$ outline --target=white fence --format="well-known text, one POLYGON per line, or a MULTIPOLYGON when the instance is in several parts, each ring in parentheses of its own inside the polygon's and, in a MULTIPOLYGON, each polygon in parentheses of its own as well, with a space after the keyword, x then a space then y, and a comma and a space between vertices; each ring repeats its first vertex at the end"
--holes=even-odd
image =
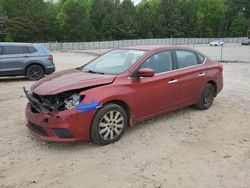
POLYGON ((243 40, 248 38, 246 37, 242 37, 238 38, 171 38, 149 39, 144 39, 126 40, 108 41, 86 42, 61 43, 44 43, 45 46, 50 50, 56 51, 63 50, 81 50, 102 49, 106 49, 122 47, 128 46, 143 45, 162 45, 171 44, 175 45, 196 44, 207 44, 215 40, 223 40, 225 44, 226 43, 239 43, 243 40))

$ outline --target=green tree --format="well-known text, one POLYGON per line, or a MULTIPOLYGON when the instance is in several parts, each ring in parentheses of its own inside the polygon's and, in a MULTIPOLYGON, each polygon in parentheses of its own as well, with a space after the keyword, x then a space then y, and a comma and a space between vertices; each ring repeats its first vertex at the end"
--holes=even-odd
POLYGON ((230 36, 235 37, 239 37, 246 36, 247 34, 248 21, 247 20, 244 16, 243 13, 240 13, 240 15, 236 17, 235 18, 232 23, 230 28, 229 31, 230 36))
MULTIPOLYGON (((109 29, 105 26, 104 26, 103 22, 109 22, 109 25, 113 23, 115 23, 113 17, 112 20, 113 21, 108 21, 106 17, 110 17, 115 16, 115 8, 117 4, 119 4, 121 3, 116 1, 110 0, 93 0, 91 5, 89 14, 91 25, 92 23, 95 33, 97 41, 98 40, 102 40, 105 38, 107 38, 107 33, 112 33, 112 31, 106 31, 109 29)), ((113 28, 110 28, 110 30, 113 30, 113 28)))
POLYGON ((8 33, 7 38, 14 41, 36 42, 37 41, 47 41, 48 37, 49 30, 50 30, 48 18, 46 10, 46 6, 43 0, 9 0, 10 9, 9 16, 9 21, 7 27, 7 31, 8 33))
POLYGON ((6 26, 8 19, 7 15, 5 13, 1 7, 0 8, 0 41, 3 41, 6 34, 6 26))
POLYGON ((131 1, 132 0, 124 0, 114 13, 116 16, 115 15, 117 26, 116 25, 117 30, 117 34, 116 35, 118 39, 127 39, 136 38, 137 27, 136 18, 136 11, 134 5, 131 1))
POLYGON ((83 3, 80 2, 82 1, 74 0, 66 0, 62 5, 59 12, 58 18, 63 35, 63 39, 66 41, 73 41, 71 42, 78 41, 83 41, 88 40, 89 36, 87 35, 91 35, 89 29, 90 26, 88 21, 89 21, 86 8, 83 3))
POLYGON ((0 40, 13 41, 33 42, 52 41, 83 41, 123 39, 163 37, 218 37, 239 36, 250 35, 250 0, 142 0, 136 7, 131 0, 29 0, 0 0, 0 40))
POLYGON ((183 36, 183 31, 181 25, 181 12, 179 8, 181 1, 177 0, 161 0, 159 6, 159 14, 162 15, 162 19, 164 30, 164 37, 178 37, 183 36))
POLYGON ((181 26, 183 33, 182 37, 199 37, 199 35, 201 31, 201 20, 199 19, 198 12, 198 0, 182 0, 180 4, 180 9, 182 16, 181 22, 181 26))
POLYGON ((199 20, 202 26, 201 28, 200 37, 216 37, 220 36, 223 31, 222 30, 222 23, 224 19, 225 7, 225 0, 219 0, 221 1, 215 0, 199 0, 198 3, 198 14, 199 20))
POLYGON ((138 27, 138 32, 137 37, 140 38, 153 38, 154 36, 153 31, 152 33, 153 23, 153 14, 152 7, 151 7, 149 2, 145 0, 144 0, 138 5, 137 9, 137 13, 138 27))

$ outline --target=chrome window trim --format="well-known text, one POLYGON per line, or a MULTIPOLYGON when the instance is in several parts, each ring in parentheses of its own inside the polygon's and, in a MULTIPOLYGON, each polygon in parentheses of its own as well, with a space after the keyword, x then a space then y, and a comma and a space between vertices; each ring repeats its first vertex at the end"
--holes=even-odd
MULTIPOLYGON (((173 72, 175 72, 181 70, 190 68, 199 66, 204 65, 207 59, 204 55, 204 62, 203 60, 202 64, 199 64, 195 65, 182 68, 172 70, 159 73, 158 73, 153 76, 156 76, 168 73, 173 72)), ((130 77, 129 75, 128 79, 132 79, 134 77, 130 77)), ((145 78, 143 77, 138 77, 141 78, 145 78)))
POLYGON ((182 68, 180 68, 168 71, 160 73, 155 74, 155 75, 159 75, 171 72, 175 72, 176 71, 190 68, 200 66, 204 64, 205 64, 206 58, 205 56, 203 63, 202 61, 202 64, 199 64, 186 67, 182 68))

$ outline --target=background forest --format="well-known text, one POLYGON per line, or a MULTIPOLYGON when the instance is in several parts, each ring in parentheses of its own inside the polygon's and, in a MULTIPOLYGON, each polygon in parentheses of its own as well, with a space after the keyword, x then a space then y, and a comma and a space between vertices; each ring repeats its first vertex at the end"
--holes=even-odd
POLYGON ((50 1, 36 0, 0 0, 0 41, 31 42, 63 41, 73 42, 114 40, 125 39, 154 38, 187 37, 232 37, 249 36, 250 24, 250 0, 142 0, 136 7, 131 0, 66 0, 50 1))

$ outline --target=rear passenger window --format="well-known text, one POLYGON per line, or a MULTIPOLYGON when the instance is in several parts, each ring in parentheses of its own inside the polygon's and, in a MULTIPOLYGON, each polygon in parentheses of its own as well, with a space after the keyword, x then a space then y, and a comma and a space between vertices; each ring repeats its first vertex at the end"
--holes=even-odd
POLYGON ((12 54, 21 54, 26 53, 26 51, 25 47, 21 46, 3 46, 3 51, 5 55, 12 54))
POLYGON ((29 53, 33 53, 37 52, 37 49, 31 46, 28 46, 29 53))
POLYGON ((183 68, 195 65, 199 64, 198 63, 197 57, 195 53, 191 51, 185 50, 176 50, 176 55, 178 66, 178 68, 183 68))
POLYGON ((205 58, 204 56, 198 53, 197 52, 198 60, 199 62, 197 63, 202 64, 204 62, 205 58))
POLYGON ((4 54, 3 53, 3 50, 1 46, 0 47, 0 55, 4 54))
POLYGON ((153 55, 143 63, 140 67, 141 68, 150 68, 154 70, 156 72, 154 73, 159 73, 166 72, 172 70, 173 70, 173 66, 172 53, 171 51, 163 51, 165 52, 160 52, 153 55))

